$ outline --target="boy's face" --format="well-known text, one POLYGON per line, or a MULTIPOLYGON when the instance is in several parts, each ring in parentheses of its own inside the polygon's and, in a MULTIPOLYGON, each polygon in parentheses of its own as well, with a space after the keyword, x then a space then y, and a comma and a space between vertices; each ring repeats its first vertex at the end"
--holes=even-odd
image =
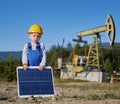
POLYGON ((30 36, 29 37, 31 41, 31 42, 36 43, 38 42, 41 36, 40 34, 36 33, 32 33, 28 35, 30 36))

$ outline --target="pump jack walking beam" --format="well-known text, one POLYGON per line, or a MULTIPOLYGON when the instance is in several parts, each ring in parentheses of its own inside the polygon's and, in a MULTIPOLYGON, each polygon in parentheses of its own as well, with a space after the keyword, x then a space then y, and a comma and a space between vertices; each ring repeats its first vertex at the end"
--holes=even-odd
POLYGON ((113 19, 111 15, 108 15, 106 22, 104 26, 99 26, 101 27, 94 28, 84 31, 78 32, 77 35, 79 37, 81 37, 94 34, 95 33, 106 32, 107 35, 109 40, 110 46, 113 46, 114 45, 115 35, 115 27, 113 19))

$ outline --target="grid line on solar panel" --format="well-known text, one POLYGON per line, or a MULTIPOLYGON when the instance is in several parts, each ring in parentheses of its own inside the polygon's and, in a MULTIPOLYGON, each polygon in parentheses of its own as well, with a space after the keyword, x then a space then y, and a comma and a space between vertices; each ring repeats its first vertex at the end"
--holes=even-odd
POLYGON ((18 79, 19 83, 18 81, 18 86, 19 90, 18 91, 19 95, 22 95, 20 96, 25 95, 54 95, 54 88, 52 76, 52 70, 48 68, 49 69, 43 69, 45 70, 41 71, 36 68, 32 69, 27 69, 29 70, 25 71, 23 69, 19 69, 18 67, 18 74, 17 72, 18 79))

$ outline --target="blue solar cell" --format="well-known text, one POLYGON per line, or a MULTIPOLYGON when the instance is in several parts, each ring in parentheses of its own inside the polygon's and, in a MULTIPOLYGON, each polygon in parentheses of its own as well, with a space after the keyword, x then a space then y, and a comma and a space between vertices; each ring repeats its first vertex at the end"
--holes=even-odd
POLYGON ((54 96, 54 87, 52 69, 51 67, 45 67, 43 71, 38 70, 38 67, 29 67, 29 69, 25 71, 24 71, 22 67, 17 67, 17 75, 18 91, 18 96, 21 97, 28 97, 32 95, 32 96, 37 97, 42 96, 40 97, 45 97, 54 96))

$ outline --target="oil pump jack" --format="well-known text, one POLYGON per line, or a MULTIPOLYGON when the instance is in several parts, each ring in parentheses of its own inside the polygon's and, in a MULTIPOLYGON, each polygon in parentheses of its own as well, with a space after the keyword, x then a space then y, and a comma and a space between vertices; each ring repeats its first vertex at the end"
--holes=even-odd
POLYGON ((89 47, 89 50, 88 55, 86 55, 87 53, 85 53, 85 57, 86 56, 87 56, 85 67, 80 65, 80 67, 77 63, 79 58, 79 55, 75 55, 73 58, 72 66, 71 64, 66 64, 66 67, 67 69, 72 71, 72 75, 75 76, 76 76, 77 72, 81 72, 85 69, 89 67, 92 69, 96 68, 98 69, 102 68, 103 64, 104 63, 100 63, 104 61, 100 61, 101 57, 102 57, 100 43, 101 45, 101 37, 100 33, 103 32, 105 32, 107 37, 108 37, 108 39, 110 46, 113 46, 114 45, 115 35, 115 27, 113 19, 111 15, 109 14, 107 17, 107 18, 106 22, 104 26, 99 26, 101 27, 94 28, 79 32, 77 34, 78 39, 73 39, 73 41, 79 42, 83 42, 86 46, 87 41, 83 40, 82 41, 82 37, 84 37, 90 35, 92 36, 92 41, 89 47))
POLYGON ((114 45, 115 35, 115 27, 113 19, 111 15, 108 15, 106 22, 104 26, 99 26, 101 27, 94 28, 84 31, 78 32, 77 34, 78 38, 79 38, 90 35, 92 36, 92 43, 90 44, 89 53, 88 51, 88 56, 87 60, 86 67, 99 68, 101 68, 103 66, 101 62, 103 62, 102 60, 100 63, 100 58, 102 57, 100 43, 101 45, 101 37, 100 33, 103 32, 105 32, 108 38, 108 39, 110 46, 113 46, 114 45))

